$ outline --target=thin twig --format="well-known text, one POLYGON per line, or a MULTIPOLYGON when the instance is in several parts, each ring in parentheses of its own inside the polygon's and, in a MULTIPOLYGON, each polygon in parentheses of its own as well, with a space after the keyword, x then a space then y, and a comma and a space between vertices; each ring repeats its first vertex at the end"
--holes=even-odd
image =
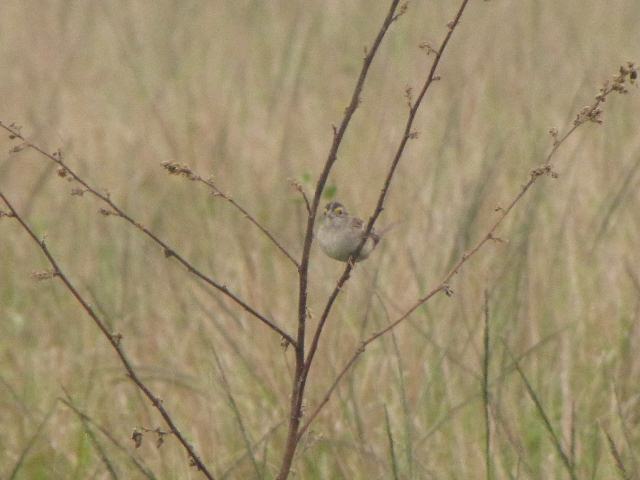
POLYGON ((234 199, 223 192, 209 179, 198 177, 197 180, 211 188, 215 193, 215 195, 221 197, 234 206, 252 223, 268 237, 272 242, 294 265, 299 270, 299 263, 264 226, 259 223, 246 209, 237 203, 234 199))
POLYGON ((299 182, 294 179, 289 179, 289 182, 294 189, 301 195, 305 204, 306 209, 308 216, 311 212, 311 205, 309 201, 308 197, 303 187, 299 182))
POLYGON ((20 132, 20 128, 13 125, 7 125, 0 121, 0 127, 10 133, 10 137, 20 139, 23 143, 19 146, 13 148, 31 148, 60 166, 59 175, 65 177, 69 176, 83 187, 82 191, 88 192, 108 205, 110 209, 100 209, 104 215, 115 215, 123 219, 142 232, 162 248, 166 257, 173 257, 191 273, 233 300, 236 304, 240 305, 243 309, 258 319, 281 336, 289 343, 295 345, 297 341, 264 315, 260 313, 223 284, 218 282, 200 271, 155 234, 130 216, 113 201, 108 193, 101 193, 95 188, 91 186, 64 162, 62 155, 59 151, 51 154, 25 138, 20 132))
POLYGON ((491 480, 491 436, 490 413, 489 382, 490 344, 490 330, 489 301, 489 294, 485 289, 484 296, 484 324, 483 347, 483 362, 482 393, 485 428, 485 461, 486 479, 491 480))
MULTIPOLYGON (((427 78, 417 98, 411 106, 403 134, 386 177, 384 185, 379 196, 376 208, 369 220, 362 240, 348 262, 343 273, 339 279, 326 304, 315 331, 305 362, 303 377, 307 377, 311 368, 314 356, 317 351, 322 332, 335 301, 348 279, 355 264, 354 259, 358 257, 368 238, 378 217, 382 211, 385 199, 397 167, 406 147, 408 140, 416 137, 412 131, 414 119, 430 87, 437 78, 435 74, 440 60, 459 21, 469 1, 463 0, 454 18, 448 25, 448 29, 429 71, 427 78)), ((392 325, 383 331, 387 331, 394 327, 392 325)), ((305 433, 303 428, 299 435, 305 433)), ((352 365, 353 361, 348 363, 352 365)))
POLYGON ((298 314, 298 324, 296 352, 296 359, 291 396, 289 426, 283 458, 277 480, 284 480, 288 477, 299 438, 298 433, 302 411, 303 398, 306 380, 305 357, 305 340, 307 313, 308 279, 309 262, 313 237, 314 224, 323 191, 332 168, 337 158, 338 151, 351 120, 360 102, 360 96, 372 62, 385 35, 391 24, 398 18, 396 10, 400 0, 392 0, 387 14, 370 49, 366 49, 361 70, 349 103, 339 127, 333 127, 333 140, 326 160, 317 181, 308 216, 299 271, 298 314))
POLYGON ((170 174, 183 176, 192 181, 200 182, 210 188, 213 192, 213 196, 222 198, 239 210, 245 218, 255 225, 298 269, 300 264, 294 258, 282 245, 266 227, 259 222, 242 206, 230 196, 224 192, 214 183, 212 178, 204 178, 186 165, 170 162, 163 162, 162 165, 170 174))
POLYGON ((321 335, 335 300, 348 280, 355 263, 353 259, 358 257, 367 239, 373 230, 374 225, 383 208, 385 200, 397 167, 404 152, 408 140, 415 137, 412 130, 415 117, 430 87, 437 77, 435 73, 444 52, 454 31, 458 24, 469 0, 463 0, 453 20, 449 23, 447 32, 437 52, 426 80, 417 98, 410 108, 404 131, 388 172, 373 215, 370 217, 361 242, 346 266, 327 302, 315 332, 305 364, 305 372, 308 373, 318 346, 321 335))
MULTIPOLYGON (((629 79, 632 84, 636 79, 631 73, 636 71, 634 65, 629 62, 628 67, 620 67, 620 73, 611 82, 607 81, 599 91, 593 104, 582 109, 577 115, 572 125, 562 137, 552 134, 554 140, 553 145, 542 166, 531 170, 528 181, 523 185, 507 207, 497 209, 498 217, 487 231, 473 247, 462 254, 459 259, 436 286, 425 295, 417 300, 406 312, 388 326, 364 339, 340 372, 323 397, 321 401, 300 430, 300 437, 308 429, 310 425, 330 398, 334 390, 368 345, 392 330, 405 320, 414 312, 438 293, 443 292, 448 296, 454 294, 449 285, 450 280, 459 272, 462 266, 490 241, 500 241, 494 233, 513 209, 540 177, 548 175, 555 179, 557 175, 552 168, 551 161, 561 145, 582 125, 591 122, 600 124, 602 111, 600 107, 609 95, 613 93, 627 93, 623 83, 629 79)), ((342 288, 340 282, 346 274, 347 279, 352 266, 348 265, 338 284, 342 288)), ((340 289, 336 289, 331 295, 336 296, 340 289)))
POLYGON ((123 338, 121 334, 110 332, 106 324, 98 316, 90 305, 84 299, 60 267, 48 248, 44 240, 40 240, 32 230, 16 211, 4 194, 0 192, 0 197, 10 211, 12 215, 42 251, 53 268, 54 276, 61 279, 65 286, 90 317, 107 339, 119 357, 129 377, 144 394, 159 412, 171 430, 187 452, 192 463, 210 480, 215 479, 200 458, 193 447, 185 438, 164 406, 161 399, 155 395, 139 377, 128 358, 121 344, 123 338))

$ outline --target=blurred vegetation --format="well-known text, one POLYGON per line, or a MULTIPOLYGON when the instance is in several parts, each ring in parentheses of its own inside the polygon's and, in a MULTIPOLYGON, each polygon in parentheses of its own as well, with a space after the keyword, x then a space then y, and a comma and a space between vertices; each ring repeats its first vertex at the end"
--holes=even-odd
MULTIPOLYGON (((378 30, 388 2, 287 2, 176 0, 104 2, 5 0, 0 10, 0 120, 22 124, 28 138, 52 151, 60 147, 71 165, 196 264, 294 332, 297 277, 287 260, 229 205, 192 182, 166 175, 162 161, 184 162, 228 191, 299 256, 305 216, 304 205, 287 180, 292 177, 311 190, 354 84, 364 49, 378 30)), ((627 472, 640 476, 640 215, 640 96, 635 92, 607 101, 603 126, 584 126, 559 152, 556 179, 542 179, 499 231, 501 239, 467 264, 453 283, 454 297, 436 297, 391 334, 368 349, 313 427, 295 462, 296 479, 483 478, 485 461, 482 399, 483 291, 490 290, 491 334, 489 375, 493 439, 491 460, 495 478, 563 478, 566 472, 536 407, 501 340, 510 347, 582 478, 613 479, 620 473, 604 430, 609 432, 627 472)), ((359 267, 331 317, 307 393, 311 410, 364 334, 383 327, 441 278, 456 257, 488 228, 496 207, 510 200, 551 147, 550 127, 565 128, 622 62, 640 59, 640 5, 637 0, 473 1, 440 65, 440 76, 416 122, 419 138, 409 143, 379 225, 398 223, 373 256, 359 267)), ((113 329, 123 334, 124 346, 218 478, 254 478, 257 467, 269 479, 276 473, 285 434, 292 361, 272 332, 199 283, 141 235, 116 218, 99 216, 95 199, 69 195, 72 185, 55 175, 55 166, 31 150, 9 155, 12 141, 1 135, 0 187, 48 244, 62 266, 113 329), (250 457, 238 423, 239 415, 253 449, 250 457)), ((129 437, 135 427, 164 427, 155 411, 129 381, 103 337, 57 281, 32 281, 30 273, 49 266, 12 220, 0 219, 0 474, 22 479, 146 478, 135 457, 160 478, 200 478, 171 437, 158 449, 150 432, 137 451, 129 437), (94 425, 58 401, 65 390, 94 425), (111 433, 126 448, 118 449, 96 425, 111 433)), ((451 1, 414 2, 383 43, 332 176, 328 193, 363 218, 371 213, 406 116, 404 89, 422 82, 431 60, 417 45, 439 41, 456 6, 451 1)), ((342 267, 314 250, 311 283, 311 312, 318 314, 342 267)))

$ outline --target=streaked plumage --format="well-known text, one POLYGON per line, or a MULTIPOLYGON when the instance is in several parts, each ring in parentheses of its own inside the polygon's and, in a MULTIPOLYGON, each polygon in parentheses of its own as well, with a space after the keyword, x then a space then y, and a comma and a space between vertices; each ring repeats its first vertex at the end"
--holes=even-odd
MULTIPOLYGON (((364 235, 366 226, 364 222, 358 218, 350 216, 344 206, 338 202, 331 202, 326 206, 320 219, 316 234, 317 241, 323 251, 330 257, 340 261, 346 262, 355 251, 359 245, 364 235)), ((381 238, 373 231, 369 236, 356 261, 361 261, 367 258, 381 238)))

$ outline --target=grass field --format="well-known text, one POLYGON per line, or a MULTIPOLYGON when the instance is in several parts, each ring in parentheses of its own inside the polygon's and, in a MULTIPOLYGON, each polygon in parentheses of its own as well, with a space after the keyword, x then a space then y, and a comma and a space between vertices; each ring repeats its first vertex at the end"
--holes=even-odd
MULTIPOLYGON (((197 183, 166 174, 161 162, 185 163, 242 204, 299 259, 307 211, 288 179, 298 180, 310 195, 355 84, 365 47, 371 43, 388 8, 387 1, 115 1, 106 2, 5 0, 0 8, 0 122, 21 124, 26 137, 49 152, 61 148, 66 162, 187 259, 293 333, 296 327, 298 278, 294 266, 232 206, 197 183)), ((604 105, 603 125, 585 124, 562 146, 553 163, 559 178, 541 177, 498 230, 499 237, 471 259, 451 282, 454 296, 437 295, 390 334, 369 346, 317 419, 296 453, 293 479, 486 479, 485 423, 482 392, 485 324, 483 292, 488 291, 490 451, 491 479, 570 479, 559 445, 579 479, 640 478, 640 92, 633 86, 627 96, 612 95, 604 105), (542 411, 558 440, 549 433, 542 411)), ((478 240, 551 149, 550 127, 566 131, 582 106, 592 103, 600 85, 628 61, 640 60, 640 3, 636 0, 474 1, 470 4, 441 61, 439 75, 415 121, 419 137, 408 144, 377 226, 394 225, 370 259, 358 266, 329 319, 307 390, 305 411, 311 411, 364 337, 388 324, 440 281, 461 254, 478 240)), ((137 230, 118 218, 97 213, 103 205, 89 195, 69 195, 75 184, 56 175, 56 165, 31 149, 8 153, 17 143, 2 132, 0 139, 0 189, 48 246, 70 279, 122 342, 143 380, 152 387, 217 479, 276 478, 286 435, 293 360, 291 348, 284 352, 277 335, 189 273, 137 230)), ((158 449, 155 433, 146 432, 138 450, 130 438, 134 429, 167 428, 156 411, 129 380, 110 345, 58 279, 35 281, 31 273, 50 268, 40 250, 13 219, 0 217, 0 477, 22 479, 203 479, 172 435, 158 449)), ((407 116, 405 87, 420 88, 432 61, 417 45, 440 42, 459 2, 411 1, 408 12, 391 27, 374 61, 363 95, 329 180, 328 192, 365 220, 372 212, 407 116)), ((313 325, 344 267, 312 249, 309 307, 313 325)))

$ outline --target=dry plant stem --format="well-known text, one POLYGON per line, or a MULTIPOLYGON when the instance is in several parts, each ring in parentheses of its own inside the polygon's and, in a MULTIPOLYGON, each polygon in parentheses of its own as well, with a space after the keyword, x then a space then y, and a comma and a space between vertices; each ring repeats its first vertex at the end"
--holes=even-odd
POLYGON ((281 244, 266 227, 261 224, 244 208, 234 200, 234 199, 223 192, 209 179, 205 179, 197 175, 194 179, 206 185, 213 190, 215 196, 219 196, 231 204, 243 214, 243 216, 256 226, 270 241, 294 264, 297 269, 299 268, 299 263, 281 244))
POLYGON ((339 147, 350 122, 360 102, 360 97, 370 66, 389 27, 397 18, 396 10, 400 0, 392 0, 389 10, 377 35, 371 47, 367 52, 363 60, 363 64, 349 104, 346 109, 340 126, 334 129, 333 141, 323 168, 317 182, 309 212, 299 270, 298 326, 297 339, 297 344, 295 349, 296 359, 292 389, 288 433, 280 469, 277 480, 284 480, 288 477, 298 441, 298 433, 302 412, 302 404, 306 378, 305 369, 305 340, 307 309, 308 281, 308 271, 310 255, 313 238, 313 229, 322 194, 330 172, 336 160, 339 147))
POLYGON ((289 343, 295 346, 296 342, 292 336, 288 334, 264 315, 260 313, 231 291, 227 286, 216 281, 204 274, 157 236, 126 213, 112 201, 108 194, 101 193, 87 183, 63 161, 61 155, 53 155, 27 140, 17 129, 0 122, 0 126, 16 138, 22 140, 24 148, 30 148, 58 164, 61 168, 64 175, 69 175, 87 191, 108 205, 112 211, 104 211, 107 215, 111 214, 120 217, 142 232, 163 248, 166 257, 173 257, 191 273, 227 296, 249 313, 258 319, 285 339, 289 343))
MULTIPOLYGON (((362 241, 354 253, 352 258, 357 258, 371 232, 378 217, 383 210, 386 197, 396 170, 409 139, 413 138, 412 129, 415 117, 430 87, 436 78, 435 73, 442 55, 446 48, 452 35, 460 20, 469 0, 463 0, 454 18, 448 25, 448 30, 439 48, 435 53, 436 57, 433 62, 426 80, 415 102, 411 105, 402 138, 397 149, 386 177, 384 185, 379 196, 375 211, 369 219, 362 241)), ((305 365, 305 376, 309 371, 324 327, 334 303, 344 285, 348 280, 354 265, 354 261, 349 261, 328 300, 317 327, 307 357, 305 365)))
POLYGON ((159 412, 173 433, 187 452, 192 462, 208 479, 213 480, 214 478, 193 448, 188 442, 176 425, 172 418, 163 405, 161 400, 140 380, 121 345, 122 335, 115 333, 111 333, 104 322, 100 319, 92 308, 84 299, 65 274, 60 268, 43 240, 38 239, 33 231, 18 214, 4 194, 0 192, 0 197, 10 211, 12 215, 40 248, 53 268, 54 276, 59 277, 66 287, 104 335, 115 350, 129 377, 144 394, 159 412))
POLYGON ((304 189, 300 183, 294 180, 290 179, 289 180, 291 185, 301 196, 305 204, 305 206, 308 216, 311 212, 311 205, 309 201, 308 197, 304 189))
MULTIPOLYGON (((415 117, 430 87, 436 78, 435 73, 443 53, 469 1, 463 0, 452 22, 448 23, 448 30, 437 52, 426 80, 417 98, 411 105, 402 138, 393 159, 382 189, 374 212, 368 222, 363 240, 354 254, 356 259, 383 208, 385 199, 395 172, 409 139, 412 138, 412 128, 415 117)), ((318 347, 320 338, 332 307, 338 295, 350 276, 354 263, 349 261, 328 300, 315 332, 305 364, 305 376, 309 373, 313 359, 318 347)), ((361 348, 338 376, 328 393, 300 431, 299 437, 302 436, 319 411, 327 402, 331 394, 348 369, 353 365, 367 343, 363 343, 361 348)), ((429 295, 435 296, 436 290, 429 295)))
POLYGON ((483 364, 482 387, 483 408, 485 428, 485 469, 486 479, 489 480, 492 478, 491 471, 491 435, 490 412, 489 381, 490 334, 489 295, 486 289, 484 295, 484 324, 483 347, 483 364))
POLYGON ((438 293, 445 292, 448 296, 452 293, 449 286, 449 282, 460 270, 463 265, 491 240, 499 240, 494 234, 498 228, 516 205, 541 176, 548 175, 555 176, 550 162, 562 144, 582 125, 591 121, 591 116, 599 112, 599 108, 608 95, 614 92, 616 88, 605 88, 602 94, 597 97, 595 102, 581 113, 563 136, 556 138, 553 145, 542 166, 531 171, 529 179, 521 188, 506 208, 500 208, 498 217, 488 230, 472 248, 463 253, 459 259, 443 278, 440 283, 424 296, 416 301, 405 313, 386 327, 365 339, 347 362, 327 391, 318 405, 308 418, 305 424, 301 427, 299 436, 303 435, 328 401, 340 382, 369 344, 388 333, 409 317, 412 313, 438 293))

